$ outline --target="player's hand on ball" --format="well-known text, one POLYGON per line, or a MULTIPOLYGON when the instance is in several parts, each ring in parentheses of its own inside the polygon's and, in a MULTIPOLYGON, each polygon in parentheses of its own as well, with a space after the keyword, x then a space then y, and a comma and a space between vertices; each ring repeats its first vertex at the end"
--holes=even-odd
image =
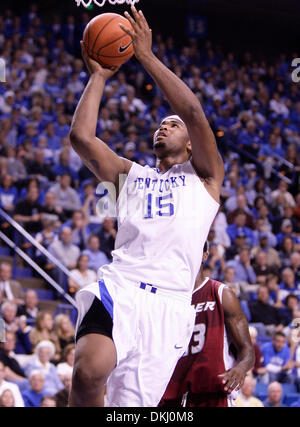
POLYGON ((97 62, 88 55, 86 48, 83 41, 80 42, 81 46, 82 56, 88 70, 91 75, 94 74, 100 74, 106 80, 112 76, 120 67, 105 68, 103 67, 97 62))
POLYGON ((131 10, 134 18, 134 20, 128 12, 123 13, 130 23, 133 29, 133 31, 127 28, 123 25, 119 24, 123 31, 127 33, 132 39, 135 56, 139 59, 144 55, 152 53, 152 32, 141 10, 138 12, 134 6, 131 6, 131 10))

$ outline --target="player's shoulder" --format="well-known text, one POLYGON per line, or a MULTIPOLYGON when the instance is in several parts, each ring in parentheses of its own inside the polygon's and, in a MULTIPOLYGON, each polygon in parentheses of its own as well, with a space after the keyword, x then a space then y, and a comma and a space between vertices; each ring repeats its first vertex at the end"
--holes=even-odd
POLYGON ((201 299, 205 298, 209 296, 219 296, 221 300, 222 296, 223 290, 228 287, 223 283, 219 281, 206 277, 202 283, 194 290, 193 295, 193 301, 197 301, 201 299))

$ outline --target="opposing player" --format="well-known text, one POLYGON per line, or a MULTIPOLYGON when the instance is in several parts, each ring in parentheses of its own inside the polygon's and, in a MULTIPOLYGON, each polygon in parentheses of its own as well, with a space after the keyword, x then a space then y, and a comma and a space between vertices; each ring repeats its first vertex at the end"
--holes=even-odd
MULTIPOLYGON (((248 322, 234 293, 222 283, 203 276, 203 264, 196 279, 195 289, 193 293, 192 302, 196 309, 196 317, 194 331, 188 349, 184 355, 178 362, 172 377, 161 401, 161 406, 214 407, 224 407, 233 406, 234 392, 238 391, 243 384, 247 373, 254 365, 254 353, 249 334, 248 322)), ((209 252, 207 241, 204 246, 203 263, 207 260, 209 252)))
POLYGON ((70 134, 72 145, 84 162, 101 181, 113 183, 118 197, 117 204, 118 229, 112 263, 99 269, 99 282, 82 289, 77 295, 79 311, 77 324, 76 351, 70 406, 103 406, 103 391, 107 382, 107 406, 157 406, 177 363, 188 345, 194 325, 195 311, 191 304, 191 295, 202 258, 199 254, 202 250, 211 224, 219 208, 219 196, 224 174, 224 166, 216 145, 214 136, 197 98, 185 84, 156 58, 151 49, 152 35, 147 22, 142 13, 132 7, 133 18, 126 12, 126 16, 134 28, 131 32, 122 27, 131 37, 136 57, 156 82, 168 100, 175 115, 163 120, 154 137, 154 149, 157 156, 157 168, 144 167, 119 157, 95 136, 98 112, 106 80, 111 77, 116 70, 105 69, 88 57, 82 43, 83 57, 90 73, 90 79, 75 112, 70 134), (119 178, 121 174, 128 176, 121 189, 119 178))

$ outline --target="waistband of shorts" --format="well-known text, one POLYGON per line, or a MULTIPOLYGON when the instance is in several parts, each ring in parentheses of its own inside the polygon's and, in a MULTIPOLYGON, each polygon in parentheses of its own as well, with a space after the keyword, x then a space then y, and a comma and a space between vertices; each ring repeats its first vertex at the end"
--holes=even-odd
POLYGON ((186 303, 190 305, 191 303, 192 295, 187 294, 183 293, 178 293, 164 289, 161 288, 157 285, 151 283, 132 281, 133 280, 128 280, 128 284, 129 283, 138 288, 142 291, 150 293, 154 295, 157 295, 169 298, 170 299, 175 299, 182 302, 186 303))

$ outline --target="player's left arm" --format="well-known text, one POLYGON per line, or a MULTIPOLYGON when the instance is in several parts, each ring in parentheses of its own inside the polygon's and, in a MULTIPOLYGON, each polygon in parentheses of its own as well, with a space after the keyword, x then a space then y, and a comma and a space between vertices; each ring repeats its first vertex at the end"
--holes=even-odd
POLYGON ((186 125, 192 146, 192 163, 199 177, 203 179, 211 195, 219 202, 219 197, 222 184, 224 177, 224 167, 222 158, 218 150, 214 135, 198 99, 188 86, 156 57, 152 51, 152 36, 151 31, 145 18, 141 11, 138 12, 133 5, 131 9, 133 15, 133 19, 126 11, 125 15, 133 27, 133 32, 120 24, 121 28, 129 35, 131 36, 136 57, 155 81, 169 102, 174 112, 179 115, 186 125))
POLYGON ((223 293, 223 305, 225 325, 227 332, 237 352, 237 362, 234 367, 220 375, 219 376, 223 378, 224 389, 227 393, 231 393, 234 390, 239 390, 243 385, 247 372, 253 368, 255 360, 254 350, 249 333, 249 327, 247 319, 241 308, 239 301, 233 291, 227 288, 224 288, 223 293))

